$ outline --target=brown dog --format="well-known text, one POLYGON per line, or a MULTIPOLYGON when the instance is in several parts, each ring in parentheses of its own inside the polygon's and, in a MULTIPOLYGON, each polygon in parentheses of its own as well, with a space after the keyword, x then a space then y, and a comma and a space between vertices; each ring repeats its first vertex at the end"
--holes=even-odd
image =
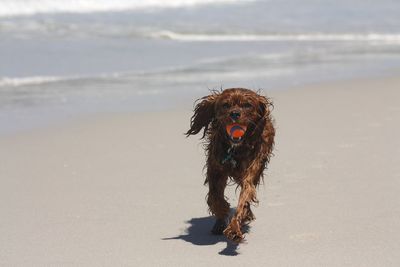
POLYGON ((209 185, 209 192, 207 196, 207 202, 210 211, 216 218, 216 222, 212 230, 214 234, 223 234, 228 238, 236 242, 242 241, 244 237, 241 231, 241 227, 255 219, 250 207, 251 203, 257 203, 256 190, 273 150, 275 131, 270 114, 272 104, 269 99, 251 90, 242 88, 233 88, 218 92, 214 91, 211 95, 201 98, 195 108, 190 127, 186 134, 187 136, 197 134, 204 128, 203 136, 206 140, 207 164, 206 162, 207 172, 205 183, 209 185), (224 193, 228 178, 234 180, 241 188, 239 200, 235 214, 228 225, 227 223, 230 207, 226 200, 224 193))

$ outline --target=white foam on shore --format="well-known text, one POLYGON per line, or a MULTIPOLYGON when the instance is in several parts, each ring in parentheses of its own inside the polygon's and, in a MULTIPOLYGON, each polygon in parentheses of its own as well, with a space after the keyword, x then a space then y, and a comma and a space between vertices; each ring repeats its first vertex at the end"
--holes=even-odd
POLYGON ((35 85, 53 82, 57 82, 59 81, 66 80, 66 78, 64 77, 43 76, 42 76, 33 76, 29 77, 22 77, 18 78, 2 77, 0 79, 0 87, 15 87, 27 85, 35 85))
POLYGON ((291 34, 203 34, 179 33, 171 31, 159 31, 161 32, 152 33, 150 37, 157 38, 162 38, 181 41, 196 42, 200 42, 207 41, 211 42, 234 41, 250 42, 255 41, 317 41, 321 42, 330 41, 348 41, 371 42, 400 43, 400 34, 387 34, 377 33, 355 34, 341 34, 319 33, 291 34))
POLYGON ((115 0, 111 1, 105 0, 59 0, 55 1, 47 0, 2 0, 0 3, 0 17, 24 15, 31 15, 39 13, 88 13, 95 12, 118 11, 153 8, 167 8, 188 7, 198 5, 222 3, 249 2, 252 0, 148 0, 144 1, 140 0, 115 0))
POLYGON ((39 34, 55 36, 99 36, 107 38, 122 37, 137 39, 162 39, 186 42, 255 42, 259 41, 270 42, 366 42, 374 44, 389 44, 400 45, 400 32, 336 32, 332 33, 328 32, 300 32, 296 33, 262 32, 242 32, 238 31, 216 32, 198 29, 191 32, 167 29, 146 27, 126 24, 110 24, 96 23, 90 24, 70 23, 53 20, 43 19, 29 18, 21 20, 6 20, 0 21, 0 33, 5 33, 16 34, 16 36, 29 36, 33 37, 39 34))

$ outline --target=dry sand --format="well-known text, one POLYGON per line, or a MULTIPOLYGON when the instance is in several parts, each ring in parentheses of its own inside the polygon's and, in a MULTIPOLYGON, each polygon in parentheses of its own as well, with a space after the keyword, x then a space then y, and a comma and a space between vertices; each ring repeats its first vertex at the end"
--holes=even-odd
MULTIPOLYGON (((247 243, 236 246, 219 237, 208 234, 213 221, 208 215, 205 200, 206 189, 203 185, 204 153, 197 137, 186 139, 183 135, 189 124, 190 110, 140 114, 122 114, 83 119, 61 125, 0 138, 0 266, 341 266, 400 266, 400 77, 335 83, 270 93, 275 103, 274 115, 277 127, 276 149, 266 176, 265 184, 259 188, 260 206, 254 210, 257 217, 246 237, 247 243)), ((233 185, 227 193, 234 208, 237 197, 233 185)))

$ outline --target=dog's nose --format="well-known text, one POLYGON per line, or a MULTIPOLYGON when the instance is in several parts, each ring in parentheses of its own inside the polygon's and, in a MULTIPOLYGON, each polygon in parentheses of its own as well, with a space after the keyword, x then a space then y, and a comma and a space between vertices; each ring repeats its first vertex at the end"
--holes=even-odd
POLYGON ((230 113, 230 117, 234 120, 235 120, 239 119, 241 114, 240 113, 239 111, 233 111, 230 113))

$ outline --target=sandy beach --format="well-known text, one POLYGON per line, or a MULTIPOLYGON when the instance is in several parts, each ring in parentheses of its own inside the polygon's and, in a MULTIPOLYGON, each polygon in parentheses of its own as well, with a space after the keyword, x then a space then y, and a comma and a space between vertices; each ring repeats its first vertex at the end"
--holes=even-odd
MULTIPOLYGON (((208 215, 205 200, 207 188, 203 186, 204 176, 202 170, 205 158, 198 138, 185 138, 183 134, 189 125, 190 109, 148 113, 126 113, 87 117, 49 127, 0 136, 0 266, 339 266, 400 266, 400 103, 400 77, 396 77, 331 83, 268 93, 275 103, 274 115, 277 129, 276 150, 266 175, 265 184, 258 189, 260 204, 255 210, 257 220, 253 222, 246 236, 246 243, 237 246, 209 233, 214 220, 208 215)), ((230 186, 227 193, 233 208, 237 201, 235 186, 230 186)))

